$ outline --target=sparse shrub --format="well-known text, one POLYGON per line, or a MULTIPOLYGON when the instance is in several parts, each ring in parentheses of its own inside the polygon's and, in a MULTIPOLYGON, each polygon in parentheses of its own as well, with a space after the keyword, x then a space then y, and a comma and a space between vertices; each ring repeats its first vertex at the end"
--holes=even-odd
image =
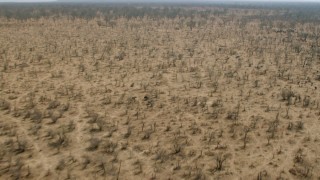
POLYGON ((165 150, 159 149, 161 150, 157 150, 153 159, 156 161, 160 161, 160 163, 162 163, 168 158, 167 153, 165 150))
POLYGON ((25 152, 27 147, 26 146, 27 142, 26 144, 26 141, 19 141, 19 140, 18 138, 15 144, 14 142, 14 146, 12 150, 16 155, 21 153, 25 152))
POLYGON ((287 128, 288 130, 292 130, 293 128, 293 123, 291 122, 289 122, 287 128))
POLYGON ((310 96, 305 96, 303 100, 303 107, 308 107, 310 103, 310 96))
POLYGON ((95 138, 91 138, 89 141, 89 146, 85 149, 88 151, 93 151, 97 150, 101 141, 99 139, 95 138))
POLYGON ((82 170, 87 168, 87 165, 90 164, 91 161, 89 157, 87 156, 83 156, 81 162, 81 168, 82 170))
POLYGON ((50 124, 52 124, 56 123, 58 119, 62 117, 62 113, 59 111, 50 111, 50 113, 49 113, 51 121, 50 124))
POLYGON ((177 154, 181 152, 182 150, 182 145, 178 144, 179 143, 174 143, 173 146, 173 152, 171 153, 176 154, 177 154))
POLYGON ((124 135, 124 138, 129 138, 131 134, 132 128, 130 127, 128 127, 124 135))
POLYGON ((104 143, 101 148, 103 152, 110 154, 114 153, 116 148, 117 148, 118 144, 111 141, 108 141, 104 143))
POLYGON ((294 95, 293 91, 289 89, 285 88, 283 90, 282 88, 281 94, 282 100, 286 100, 289 101, 291 97, 295 96, 294 95))
POLYGON ((303 153, 303 150, 302 149, 298 149, 298 150, 294 157, 294 162, 297 163, 303 163, 304 160, 303 155, 304 157, 303 153))
POLYGON ((216 154, 215 160, 216 164, 214 170, 215 171, 222 171, 224 167, 224 164, 227 159, 229 156, 230 155, 224 154, 225 155, 219 154, 217 156, 216 154))
POLYGON ((267 132, 271 133, 270 137, 273 138, 275 137, 275 132, 276 134, 279 123, 279 120, 275 119, 277 120, 272 121, 269 125, 269 127, 267 131, 267 132))
POLYGON ((9 110, 10 108, 10 103, 7 101, 3 99, 0 99, 0 110, 9 110))
POLYGON ((222 105, 222 100, 220 99, 216 99, 218 100, 213 101, 211 105, 211 107, 221 107, 222 105))
POLYGON ((61 171, 65 168, 66 165, 64 159, 60 159, 62 160, 59 160, 58 164, 57 164, 55 169, 61 171))
POLYGON ((59 105, 60 107, 60 102, 55 100, 53 101, 51 101, 48 106, 47 109, 54 109, 58 107, 59 105))
POLYGON ((268 173, 265 169, 264 171, 259 172, 257 178, 257 180, 263 180, 265 176, 266 178, 268 175, 268 173))
POLYGON ((304 126, 304 123, 302 121, 298 121, 296 124, 296 127, 297 131, 303 130, 304 126))
POLYGON ((143 134, 141 139, 144 140, 149 140, 151 135, 153 132, 152 130, 146 130, 143 134))
POLYGON ((238 116, 238 113, 234 111, 229 111, 227 114, 227 119, 230 120, 237 120, 238 116))
POLYGON ((246 147, 246 145, 248 141, 247 137, 248 138, 247 134, 250 132, 250 128, 249 127, 245 127, 244 130, 243 146, 244 150, 246 147))
POLYGON ((91 124, 96 123, 99 118, 99 114, 94 112, 89 111, 88 113, 87 111, 88 115, 86 117, 89 119, 88 122, 89 123, 91 124))
POLYGON ((105 96, 102 100, 101 98, 101 103, 102 105, 106 105, 111 104, 112 100, 111 102, 111 96, 105 96))
POLYGON ((41 111, 37 109, 35 109, 31 111, 30 114, 30 119, 35 122, 38 123, 39 123, 43 120, 42 119, 43 116, 41 111))
POLYGON ((59 150, 61 147, 69 145, 68 144, 68 142, 66 136, 62 134, 58 134, 57 136, 56 134, 57 138, 47 144, 51 147, 56 148, 59 150))

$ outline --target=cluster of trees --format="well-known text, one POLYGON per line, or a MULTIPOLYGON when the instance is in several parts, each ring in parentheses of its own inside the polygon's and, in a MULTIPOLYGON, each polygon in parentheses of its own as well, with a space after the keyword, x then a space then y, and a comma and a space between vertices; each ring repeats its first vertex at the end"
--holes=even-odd
POLYGON ((136 4, 132 6, 125 4, 119 4, 113 3, 109 4, 103 3, 54 3, 42 4, 44 3, 12 4, 9 3, 0 5, 0 17, 10 18, 24 20, 32 18, 34 19, 38 19, 42 17, 54 17, 67 16, 73 18, 77 18, 92 19, 97 16, 97 13, 101 14, 111 19, 115 19, 120 17, 131 18, 140 18, 146 16, 153 18, 159 18, 163 17, 167 18, 200 16, 206 18, 212 15, 222 16, 227 14, 227 8, 242 9, 257 9, 266 8, 266 6, 271 9, 282 13, 269 14, 267 13, 261 13, 254 15, 250 15, 249 19, 260 19, 265 21, 282 20, 288 20, 292 22, 320 22, 320 6, 306 5, 285 5, 277 4, 273 6, 264 4, 244 4, 240 5, 230 4, 206 4, 206 6, 199 4, 197 7, 201 8, 201 11, 190 8, 189 5, 171 4, 152 4, 144 5, 136 4))
MULTIPOLYGON (((129 18, 141 18, 147 16, 153 18, 157 18, 164 17, 168 18, 183 17, 192 17, 196 15, 199 15, 203 17, 207 17, 211 12, 210 10, 199 12, 195 10, 188 10, 184 8, 178 7, 165 6, 162 8, 154 8, 150 6, 139 7, 123 5, 95 4, 81 4, 65 3, 43 4, 30 4, 5 4, 0 7, 0 17, 19 19, 20 20, 24 20, 32 18, 37 19, 43 17, 56 17, 67 16, 73 18, 77 18, 92 19, 97 16, 97 13, 101 14, 105 16, 109 19, 113 19, 121 17, 129 18)), ((215 14, 220 13, 226 13, 222 10, 220 11, 215 11, 215 14)))

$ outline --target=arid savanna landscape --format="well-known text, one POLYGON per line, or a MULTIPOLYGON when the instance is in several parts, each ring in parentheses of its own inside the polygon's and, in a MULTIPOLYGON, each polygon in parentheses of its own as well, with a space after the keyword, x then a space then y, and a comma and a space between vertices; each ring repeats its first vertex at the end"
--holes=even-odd
POLYGON ((320 173, 320 28, 320 4, 275 5, 189 4, 102 4, 58 3, 42 4, 0 4, 0 179, 109 179, 120 180, 153 179, 188 179, 192 180, 213 179, 254 179, 263 180, 320 179, 320 173))

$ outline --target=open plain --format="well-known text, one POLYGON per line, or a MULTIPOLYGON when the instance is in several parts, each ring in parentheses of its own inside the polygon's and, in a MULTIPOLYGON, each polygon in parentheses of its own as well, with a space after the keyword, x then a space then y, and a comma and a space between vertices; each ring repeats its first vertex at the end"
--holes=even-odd
MULTIPOLYGON (((282 18, 295 11, 269 8, 263 9, 254 8, 185 6, 181 7, 148 7, 159 9, 155 11, 136 7, 121 7, 114 11, 96 10, 91 18, 75 15, 56 14, 23 19, 1 15, 0 26, 0 179, 232 179, 320 179, 320 76, 319 21, 312 19, 308 21, 282 18)), ((75 4, 69 8, 78 8, 75 4)))

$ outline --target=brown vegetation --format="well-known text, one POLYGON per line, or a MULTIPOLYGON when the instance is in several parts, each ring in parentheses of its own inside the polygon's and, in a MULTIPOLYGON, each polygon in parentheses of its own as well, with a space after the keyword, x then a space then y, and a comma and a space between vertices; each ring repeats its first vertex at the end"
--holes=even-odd
POLYGON ((200 16, 151 19, 147 16, 140 18, 130 18, 120 17, 113 20, 112 26, 104 23, 104 17, 98 16, 91 20, 67 17, 20 20, 2 18, 0 25, 0 179, 194 179, 236 179, 240 177, 244 179, 303 179, 316 179, 320 177, 319 104, 319 32, 320 25, 316 23, 292 23, 275 19, 268 25, 263 24, 258 15, 265 13, 272 15, 282 11, 247 9, 227 9, 225 14, 210 14, 205 18, 200 16))

